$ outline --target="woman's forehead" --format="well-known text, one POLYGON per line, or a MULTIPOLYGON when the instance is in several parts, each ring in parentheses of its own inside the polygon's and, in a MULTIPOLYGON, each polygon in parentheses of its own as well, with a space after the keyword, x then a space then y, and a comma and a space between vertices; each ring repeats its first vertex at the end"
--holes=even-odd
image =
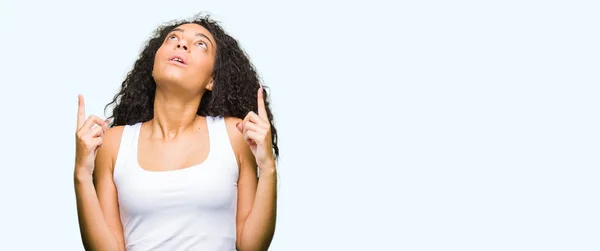
POLYGON ((212 34, 204 27, 198 24, 192 23, 185 23, 187 24, 183 24, 176 27, 171 31, 173 31, 177 30, 178 31, 182 31, 186 33, 191 33, 195 34, 197 33, 201 33, 208 36, 212 36, 212 34))

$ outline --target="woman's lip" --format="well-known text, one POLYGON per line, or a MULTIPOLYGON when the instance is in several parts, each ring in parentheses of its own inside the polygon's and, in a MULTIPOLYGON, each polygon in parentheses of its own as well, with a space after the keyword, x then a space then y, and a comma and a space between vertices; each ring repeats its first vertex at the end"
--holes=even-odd
POLYGON ((169 58, 170 61, 175 61, 177 60, 173 60, 177 58, 181 63, 186 64, 186 60, 185 56, 181 55, 177 55, 177 54, 169 58))
POLYGON ((184 63, 182 63, 178 61, 174 60, 168 60, 168 62, 173 64, 183 66, 188 66, 184 63))

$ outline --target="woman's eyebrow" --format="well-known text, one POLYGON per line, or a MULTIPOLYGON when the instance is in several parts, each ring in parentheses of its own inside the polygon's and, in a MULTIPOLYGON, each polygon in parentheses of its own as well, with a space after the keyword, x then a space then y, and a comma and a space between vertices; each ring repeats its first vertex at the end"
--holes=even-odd
MULTIPOLYGON (((206 38, 211 44, 213 47, 214 45, 211 39, 207 36, 204 34, 199 32, 194 35, 206 38)), ((173 32, 179 32, 184 33, 185 30, 180 28, 176 28, 171 31, 173 32)))

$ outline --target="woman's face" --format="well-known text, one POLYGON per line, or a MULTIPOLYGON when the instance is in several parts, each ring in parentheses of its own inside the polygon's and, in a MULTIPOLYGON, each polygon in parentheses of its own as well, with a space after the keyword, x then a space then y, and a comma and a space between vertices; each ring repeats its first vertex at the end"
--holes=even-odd
POLYGON ((158 86, 163 86, 176 85, 185 89, 196 92, 206 89, 212 89, 212 74, 215 60, 216 50, 216 42, 212 35, 203 27, 197 24, 183 24, 174 29, 168 34, 163 43, 156 53, 155 58, 152 75, 158 86))

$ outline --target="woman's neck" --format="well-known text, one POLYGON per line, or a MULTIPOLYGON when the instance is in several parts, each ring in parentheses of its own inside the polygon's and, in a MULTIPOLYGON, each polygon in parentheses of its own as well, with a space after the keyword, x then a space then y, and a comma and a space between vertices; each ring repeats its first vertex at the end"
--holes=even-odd
POLYGON ((157 90, 154 102, 154 118, 150 121, 151 129, 151 138, 160 139, 168 141, 174 139, 179 133, 184 132, 191 128, 195 127, 197 120, 197 113, 200 103, 201 95, 193 97, 188 97, 177 95, 167 95, 162 93, 157 90))

